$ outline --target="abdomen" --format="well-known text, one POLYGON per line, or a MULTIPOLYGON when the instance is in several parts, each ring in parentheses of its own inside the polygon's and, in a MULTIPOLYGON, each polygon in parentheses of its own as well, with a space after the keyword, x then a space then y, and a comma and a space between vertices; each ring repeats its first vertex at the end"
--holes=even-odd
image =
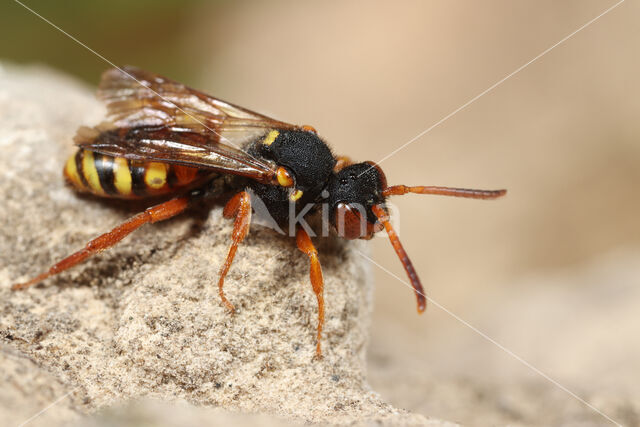
POLYGON ((64 168, 63 173, 68 182, 79 191, 89 192, 98 196, 128 199, 143 198, 164 195, 195 186, 216 174, 206 170, 174 164, 129 160, 122 157, 115 157, 96 153, 88 150, 80 149, 69 158, 64 168))

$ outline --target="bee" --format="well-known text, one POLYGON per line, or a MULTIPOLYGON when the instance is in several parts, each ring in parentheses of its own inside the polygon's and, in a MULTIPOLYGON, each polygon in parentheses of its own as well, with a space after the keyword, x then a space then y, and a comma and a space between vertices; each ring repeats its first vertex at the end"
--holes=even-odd
MULTIPOLYGON (((348 239, 369 239, 377 232, 385 230, 409 278, 416 295, 418 313, 426 309, 426 297, 418 275, 390 222, 385 202, 388 197, 410 193, 443 195, 483 199, 493 199, 504 195, 506 190, 489 191, 427 186, 389 186, 381 168, 373 162, 354 163, 346 157, 335 156, 313 127, 288 124, 210 96, 164 77, 132 67, 108 69, 103 75, 98 90, 98 97, 107 105, 107 120, 92 127, 80 127, 73 139, 78 148, 62 168, 65 179, 76 190, 100 197, 130 200, 159 200, 161 201, 91 241, 82 249, 61 260, 45 272, 26 282, 13 285, 12 290, 25 289, 74 266, 117 243, 144 224, 164 221, 184 212, 201 195, 231 195, 223 210, 223 217, 235 220, 228 253, 219 273, 218 290, 221 301, 232 314, 235 306, 224 295, 224 281, 240 244, 249 232, 254 204, 259 200, 276 223, 284 226, 294 218, 310 216, 321 205, 328 206, 328 221, 340 237, 348 239), (205 192, 206 188, 217 188, 216 192, 205 192)), ((316 356, 322 357, 321 342, 325 312, 323 291, 324 282, 318 253, 305 227, 295 224, 292 233, 299 249, 309 258, 311 285, 317 299, 318 317, 316 336, 316 356)))

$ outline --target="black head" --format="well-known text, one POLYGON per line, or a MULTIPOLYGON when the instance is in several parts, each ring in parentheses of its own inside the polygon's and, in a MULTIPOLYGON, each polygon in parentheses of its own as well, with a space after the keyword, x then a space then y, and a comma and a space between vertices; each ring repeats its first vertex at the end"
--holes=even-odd
POLYGON ((340 236, 349 239, 363 238, 367 239, 372 237, 375 232, 381 230, 381 225, 372 209, 374 205, 384 205, 384 199, 383 191, 387 187, 385 175, 378 166, 370 162, 365 162, 348 166, 333 175, 329 182, 328 188, 329 196, 329 220, 340 236))

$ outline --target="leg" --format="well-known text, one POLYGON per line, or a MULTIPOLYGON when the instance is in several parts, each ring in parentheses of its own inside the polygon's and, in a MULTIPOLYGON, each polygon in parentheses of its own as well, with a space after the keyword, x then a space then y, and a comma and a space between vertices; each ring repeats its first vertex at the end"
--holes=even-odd
POLYGON ((316 354, 318 358, 322 358, 321 343, 321 339, 325 315, 324 308, 324 300, 323 291, 324 285, 321 267, 318 257, 318 253, 306 231, 302 227, 297 230, 296 239, 298 248, 310 258, 310 277, 313 290, 316 295, 318 303, 317 347, 316 348, 316 354))
POLYGON ((235 311, 234 307, 231 303, 225 296, 223 290, 224 280, 233 261, 238 245, 248 235, 251 218, 251 203, 249 193, 244 191, 235 195, 226 205, 223 212, 224 218, 230 218, 235 216, 234 227, 232 235, 232 243, 225 261, 219 273, 219 283, 218 281, 219 294, 224 304, 232 313, 235 311))
POLYGON ((12 290, 24 289, 36 284, 49 277, 57 274, 72 267, 93 255, 113 246, 136 229, 147 223, 153 223, 171 218, 184 211, 188 205, 188 197, 181 197, 166 202, 150 208, 126 221, 109 232, 98 237, 89 242, 83 249, 71 255, 54 265, 46 272, 27 282, 13 285, 12 290))

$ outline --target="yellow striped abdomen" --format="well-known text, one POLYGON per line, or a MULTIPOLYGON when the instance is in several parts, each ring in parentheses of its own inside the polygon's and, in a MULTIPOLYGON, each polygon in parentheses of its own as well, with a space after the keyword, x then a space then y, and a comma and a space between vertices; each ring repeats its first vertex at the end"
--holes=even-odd
POLYGON ((78 190, 92 193, 99 196, 129 199, 165 195, 200 183, 205 177, 213 175, 210 171, 180 165, 157 162, 135 161, 119 157, 104 155, 80 148, 74 155, 69 158, 64 168, 63 173, 68 182, 78 190))

